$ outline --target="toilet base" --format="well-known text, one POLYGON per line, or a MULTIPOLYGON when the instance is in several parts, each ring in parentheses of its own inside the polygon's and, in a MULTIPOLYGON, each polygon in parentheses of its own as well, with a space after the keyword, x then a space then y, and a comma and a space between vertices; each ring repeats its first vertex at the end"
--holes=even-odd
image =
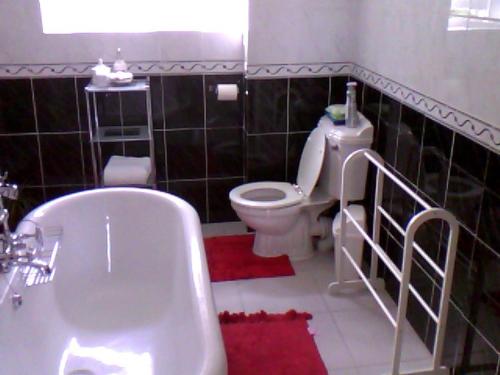
POLYGON ((290 230, 283 234, 266 234, 257 230, 255 236, 253 248, 253 251, 256 255, 264 257, 274 257, 282 255, 288 255, 291 261, 295 261, 308 259, 314 255, 314 249, 312 240, 312 236, 309 232, 309 227, 307 224, 307 217, 304 215, 296 222, 290 230))

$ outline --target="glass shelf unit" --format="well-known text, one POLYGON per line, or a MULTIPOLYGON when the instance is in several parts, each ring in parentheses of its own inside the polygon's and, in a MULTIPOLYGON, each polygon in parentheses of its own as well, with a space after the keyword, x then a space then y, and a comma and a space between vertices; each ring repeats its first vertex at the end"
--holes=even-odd
POLYGON ((102 148, 101 143, 126 142, 148 142, 149 147, 147 153, 150 159, 151 165, 151 173, 145 186, 150 186, 156 189, 156 178, 153 135, 152 114, 151 95, 150 90, 149 79, 138 79, 127 85, 120 85, 105 87, 97 87, 90 83, 85 88, 89 134, 91 143, 91 151, 94 181, 96 187, 103 186, 104 165, 102 148), (128 92, 141 92, 145 94, 147 117, 147 124, 143 125, 130 125, 118 124, 110 126, 100 126, 97 96, 99 94, 117 94, 128 92))

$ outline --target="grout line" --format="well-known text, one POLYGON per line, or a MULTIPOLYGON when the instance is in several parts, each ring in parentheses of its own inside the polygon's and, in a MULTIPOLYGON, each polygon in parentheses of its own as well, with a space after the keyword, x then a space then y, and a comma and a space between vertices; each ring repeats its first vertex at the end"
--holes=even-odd
POLYGON ((34 114, 36 135, 38 151, 39 155, 38 160, 39 158, 39 163, 41 178, 42 190, 43 200, 46 201, 47 195, 45 185, 45 176, 43 165, 43 159, 41 147, 41 143, 39 129, 36 101, 34 90, 34 85, 33 78, 30 78, 30 82, 32 98, 33 112, 34 114))
POLYGON ((164 161, 165 165, 164 169, 166 182, 166 190, 168 191, 169 187, 168 168, 168 147, 166 137, 166 127, 165 104, 165 96, 163 80, 163 76, 160 76, 161 100, 162 126, 163 134, 164 156, 164 161))
POLYGON ((77 79, 78 78, 74 77, 75 100, 76 104, 77 120, 78 121, 79 133, 80 152, 82 173, 82 181, 86 187, 87 184, 86 177, 85 169, 86 171, 85 165, 84 150, 83 146, 82 131, 82 126, 80 112, 79 98, 78 91, 77 79))
POLYGON ((287 80, 287 103, 286 124, 287 127, 286 132, 286 136, 285 141, 286 139, 285 148, 285 181, 288 181, 288 149, 289 143, 290 121, 290 88, 291 80, 289 77, 287 80))
POLYGON ((332 94, 331 96, 332 86, 332 76, 329 76, 328 79, 329 79, 328 83, 329 81, 328 88, 328 98, 327 102, 328 104, 326 105, 330 105, 331 103, 331 98, 332 94))
POLYGON ((207 133, 207 111, 206 88, 206 75, 203 75, 202 84, 203 82, 203 108, 204 124, 203 128, 204 130, 204 147, 205 169, 205 196, 206 222, 208 223, 210 222, 209 205, 208 178, 208 159, 207 154, 208 156, 207 133))

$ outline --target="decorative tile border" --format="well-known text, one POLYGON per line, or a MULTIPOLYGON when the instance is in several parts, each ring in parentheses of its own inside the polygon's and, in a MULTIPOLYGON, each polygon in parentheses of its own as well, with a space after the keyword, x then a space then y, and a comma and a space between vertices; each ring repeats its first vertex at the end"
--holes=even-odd
MULTIPOLYGON (((175 75, 198 74, 213 74, 244 73, 244 61, 171 61, 169 62, 129 62, 129 70, 135 74, 156 74, 175 75)), ((0 78, 48 77, 79 76, 87 76, 91 74, 91 70, 95 63, 78 63, 76 64, 43 64, 21 65, 0 65, 0 78)), ((113 63, 107 62, 108 66, 113 63)))
POLYGON ((354 64, 352 69, 351 76, 372 86, 380 90, 384 93, 411 107, 442 124, 454 130, 467 136, 477 142, 500 154, 500 129, 492 125, 482 121, 447 105, 422 94, 403 85, 389 79, 361 66, 354 64))
POLYGON ((279 78, 321 76, 349 75, 352 70, 352 63, 346 62, 332 62, 330 63, 315 63, 293 64, 276 64, 254 65, 248 65, 247 70, 247 79, 279 78))

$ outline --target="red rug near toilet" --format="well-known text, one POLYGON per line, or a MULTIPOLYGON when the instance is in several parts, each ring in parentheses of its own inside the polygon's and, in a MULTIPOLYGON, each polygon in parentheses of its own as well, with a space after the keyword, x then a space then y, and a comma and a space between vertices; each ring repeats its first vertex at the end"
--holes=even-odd
POLYGON ((236 235, 234 236, 224 236, 208 238, 204 239, 205 248, 206 252, 210 276, 212 282, 265 277, 292 276, 295 274, 287 255, 270 258, 260 257, 254 254, 252 250, 254 235, 236 235))
POLYGON ((218 314, 225 346, 228 363, 228 375, 254 375, 258 374, 267 375, 326 375, 327 371, 322 361, 314 341, 308 330, 307 320, 312 318, 312 314, 304 313, 298 313, 292 310, 285 314, 268 314, 263 312, 247 315, 243 313, 233 314, 226 312, 218 314))

